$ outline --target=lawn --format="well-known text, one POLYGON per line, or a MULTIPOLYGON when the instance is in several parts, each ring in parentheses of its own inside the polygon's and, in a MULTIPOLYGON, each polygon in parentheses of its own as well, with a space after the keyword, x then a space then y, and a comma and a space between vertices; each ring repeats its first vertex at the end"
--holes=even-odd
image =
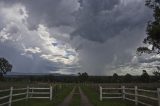
POLYGON ((106 100, 100 101, 99 98, 99 93, 94 90, 93 88, 87 86, 83 86, 81 87, 83 91, 86 95, 90 101, 94 106, 134 106, 134 103, 132 102, 124 101, 120 99, 115 99, 113 100, 109 99, 111 100, 106 100))

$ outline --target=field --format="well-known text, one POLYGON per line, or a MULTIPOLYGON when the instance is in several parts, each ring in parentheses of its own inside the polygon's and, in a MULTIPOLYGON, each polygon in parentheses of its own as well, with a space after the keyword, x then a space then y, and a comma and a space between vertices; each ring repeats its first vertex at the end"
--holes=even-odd
MULTIPOLYGON (((99 86, 99 85, 111 87, 121 86, 118 84, 61 84, 43 83, 33 83, 27 84, 29 83, 13 82, 6 82, 8 83, 1 82, 0 84, 4 86, 0 86, 0 90, 4 89, 9 88, 10 85, 14 86, 16 89, 16 87, 20 88, 25 87, 28 85, 36 87, 43 87, 51 85, 53 86, 53 93, 52 91, 53 98, 51 101, 48 99, 33 99, 23 100, 18 102, 12 103, 12 106, 64 106, 64 105, 61 104, 65 104, 69 103, 66 106, 85 106, 83 96, 80 94, 83 92, 85 96, 87 97, 88 101, 87 103, 90 105, 86 105, 87 106, 135 106, 135 103, 121 99, 105 99, 102 101, 100 101, 99 86), (66 98, 70 95, 72 97, 69 99, 66 98), (81 88, 81 91, 83 91, 81 93, 80 91, 81 88), (72 93, 70 92, 73 91, 72 93)), ((145 86, 143 87, 145 88, 149 88, 153 90, 155 90, 157 85, 159 87, 158 83, 156 86, 152 86, 148 84, 149 86, 147 87, 147 84, 138 84, 141 89, 142 87, 141 85, 145 86)), ((6 94, 0 93, 0 96, 2 96, 6 94)), ((130 83, 128 86, 130 87, 131 86, 130 83)), ((135 85, 133 84, 132 84, 133 87, 135 85)), ((155 106, 157 105, 152 105, 155 106)), ((1 104, 1 100, 0 102, 1 104)), ((140 104, 139 106, 141 106, 140 104)))

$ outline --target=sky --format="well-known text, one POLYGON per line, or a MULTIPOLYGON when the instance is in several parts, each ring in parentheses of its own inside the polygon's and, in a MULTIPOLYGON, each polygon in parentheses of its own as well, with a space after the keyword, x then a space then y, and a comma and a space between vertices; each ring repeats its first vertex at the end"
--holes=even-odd
POLYGON ((152 10, 145 6, 145 0, 0 0, 0 57, 6 58, 13 66, 12 72, 31 73, 51 73, 72 74, 76 74, 79 72, 86 72, 90 75, 111 75, 114 73, 123 74, 129 73, 135 75, 141 74, 143 69, 147 70, 148 73, 152 73, 160 63, 160 55, 150 54, 139 55, 135 52, 138 47, 143 45, 143 39, 147 36, 146 33, 147 22, 153 18, 153 14, 152 10))

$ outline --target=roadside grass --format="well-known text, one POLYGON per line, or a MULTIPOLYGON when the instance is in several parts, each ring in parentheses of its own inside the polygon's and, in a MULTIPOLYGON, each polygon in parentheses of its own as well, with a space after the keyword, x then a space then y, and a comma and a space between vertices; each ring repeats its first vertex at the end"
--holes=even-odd
POLYGON ((83 91, 86 95, 90 101, 94 106, 134 106, 134 104, 135 103, 126 101, 119 99, 113 99, 115 100, 112 99, 100 101, 99 98, 99 93, 98 93, 94 90, 93 89, 93 88, 86 86, 81 86, 81 87, 83 91))
POLYGON ((26 101, 26 100, 21 101, 13 103, 13 105, 11 106, 55 106, 62 102, 66 96, 70 93, 73 88, 73 86, 62 86, 61 90, 59 87, 60 86, 56 86, 53 92, 53 100, 52 101, 45 99, 47 100, 43 99, 30 99, 26 101))
POLYGON ((62 86, 62 88, 58 90, 57 89, 57 93, 53 99, 54 103, 54 105, 56 105, 62 102, 64 102, 62 101, 66 98, 65 97, 69 95, 72 90, 74 86, 62 86))
POLYGON ((77 86, 75 89, 75 93, 74 91, 72 99, 70 105, 71 106, 80 106, 81 104, 81 99, 79 89, 77 86))

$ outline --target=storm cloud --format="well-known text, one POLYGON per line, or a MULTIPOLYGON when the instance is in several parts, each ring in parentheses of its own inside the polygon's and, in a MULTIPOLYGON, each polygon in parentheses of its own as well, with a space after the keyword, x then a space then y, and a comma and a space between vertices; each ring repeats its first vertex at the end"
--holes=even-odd
MULTIPOLYGON (((152 11, 145 6, 145 0, 73 0, 41 0, 37 1, 21 0, 0 0, 0 56, 8 59, 13 65, 13 71, 18 72, 27 72, 52 73, 56 72, 63 73, 70 73, 87 72, 93 75, 110 75, 116 72, 120 74, 131 73, 136 74, 140 73, 141 69, 145 68, 143 64, 148 64, 152 62, 158 58, 156 56, 153 60, 148 60, 147 61, 148 57, 136 55, 136 48, 143 44, 141 43, 146 35, 146 31, 145 33, 147 23, 152 17, 152 11), (135 68, 137 70, 132 70, 135 68)), ((155 64, 151 64, 150 67, 155 66, 155 64)))
POLYGON ((143 0, 133 0, 135 1, 129 0, 111 0, 113 1, 107 0, 103 0, 100 2, 97 0, 82 0, 82 4, 80 9, 77 14, 76 20, 77 24, 77 28, 72 34, 72 36, 80 36, 89 40, 105 43, 104 42, 107 40, 115 36, 121 35, 120 34, 121 32, 125 30, 131 30, 137 28, 143 28, 146 23, 148 20, 149 15, 148 12, 147 7, 145 7, 144 2, 143 0))
MULTIPOLYGON (((115 71, 121 74, 130 73, 137 74, 141 74, 141 69, 144 67, 140 65, 140 61, 137 61, 136 65, 132 61, 136 53, 136 48, 141 45, 141 43, 146 35, 145 31, 147 23, 151 18, 152 14, 151 10, 145 6, 145 2, 141 0, 133 0, 135 1, 129 0, 111 1, 103 0, 106 2, 99 2, 95 0, 81 0, 82 4, 80 9, 78 12, 76 19, 77 24, 76 29, 70 36, 75 40, 72 45, 76 45, 78 41, 78 48, 80 44, 81 49, 79 51, 80 58, 79 58, 83 65, 83 69, 87 71, 87 70, 91 70, 92 73, 107 74, 112 75, 115 71), (109 5, 107 9, 107 4, 111 4, 109 5)), ((145 56, 144 59, 146 62, 145 56)))

